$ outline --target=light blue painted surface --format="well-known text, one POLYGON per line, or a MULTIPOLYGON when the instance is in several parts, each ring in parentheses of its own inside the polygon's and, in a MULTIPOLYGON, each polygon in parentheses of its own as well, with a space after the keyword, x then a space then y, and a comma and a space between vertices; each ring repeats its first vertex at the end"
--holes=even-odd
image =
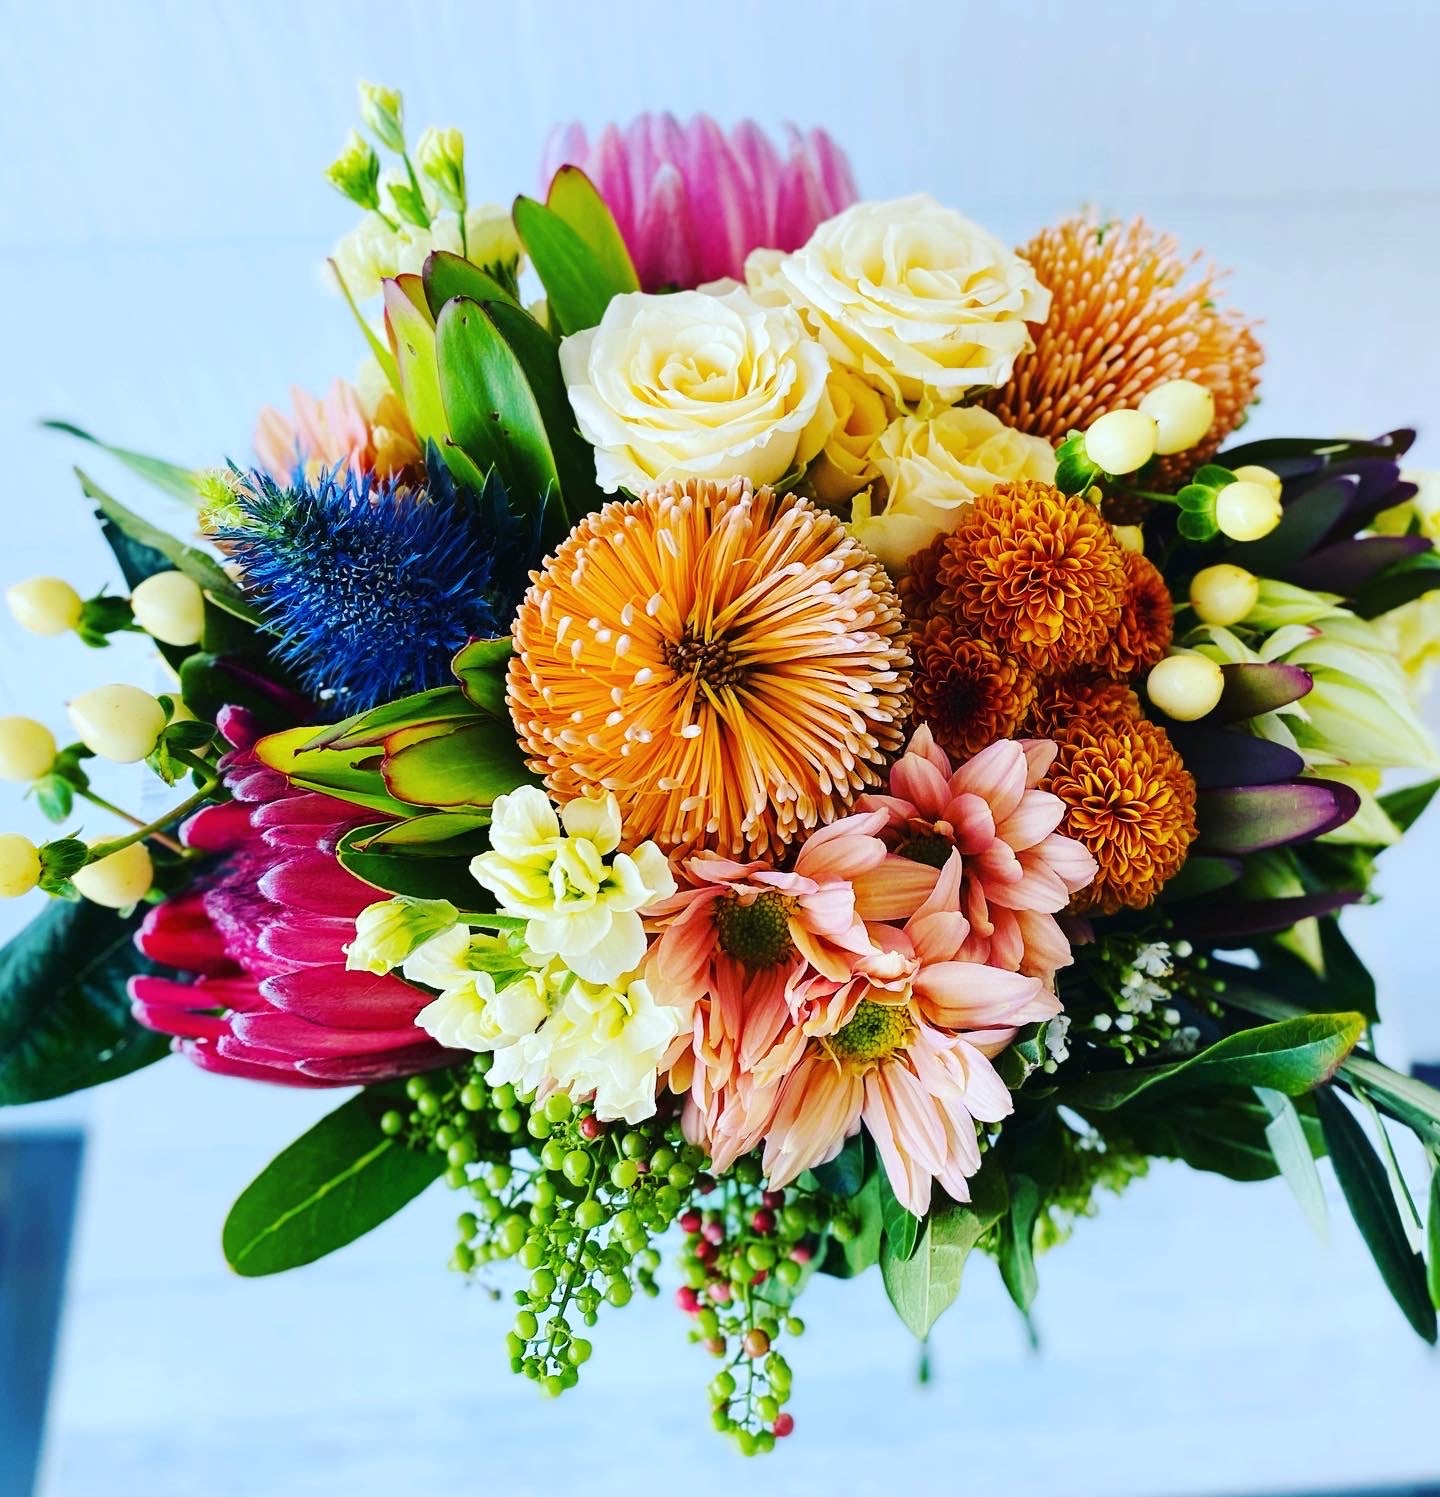
MULTIPOLYGON (((531 186, 545 126, 573 113, 594 124, 645 104, 827 124, 843 139, 870 196, 923 187, 1014 239, 1082 199, 1149 216, 1234 267, 1234 299, 1265 317, 1270 362, 1257 432, 1364 430, 1428 419, 1416 461, 1440 462, 1440 307, 1433 264, 1440 231, 1440 114, 1431 74, 1440 28, 1431 4, 825 4, 630 4, 91 3, 0 5, 0 263, 7 291, 0 343, 0 574, 60 571, 91 587, 110 574, 66 468, 90 457, 32 428, 36 414, 62 414, 129 444, 192 463, 244 452, 254 411, 296 382, 320 388, 359 353, 341 305, 318 289, 317 260, 349 216, 318 175, 352 121, 356 75, 403 84, 413 120, 465 126, 475 187, 500 200, 531 186)), ((326 1102, 222 1083, 169 1063, 96 1095, 4 1122, 82 1116, 92 1128, 50 1440, 45 1497, 303 1497, 453 1490, 719 1493, 741 1480, 784 1494, 891 1492, 903 1459, 911 1491, 1085 1497, 1278 1490, 1440 1477, 1440 1375, 1384 1297, 1348 1224, 1318 1246, 1281 1187, 1242 1187, 1164 1166, 1042 1267, 1042 1358, 1032 1357, 990 1265, 978 1262, 935 1342, 936 1385, 913 1387, 914 1350, 874 1282, 817 1285, 804 1308, 812 1330, 796 1351, 798 1436, 770 1464, 741 1467, 707 1431, 702 1390, 708 1370, 667 1305, 639 1306, 603 1324, 585 1387, 558 1407, 539 1404, 502 1369, 502 1314, 443 1273, 453 1203, 440 1191, 343 1256, 276 1282, 235 1281, 219 1262, 218 1228, 229 1199, 326 1102)), ((1434 833, 1388 857, 1384 904, 1349 921, 1388 995, 1387 1055, 1440 1055, 1432 953, 1434 833)), ((61 721, 59 696, 145 670, 137 653, 31 641, 0 619, 0 708, 61 721)), ((38 816, 6 806, 2 823, 37 833, 38 816)), ((0 908, 0 933, 27 910, 0 908)))

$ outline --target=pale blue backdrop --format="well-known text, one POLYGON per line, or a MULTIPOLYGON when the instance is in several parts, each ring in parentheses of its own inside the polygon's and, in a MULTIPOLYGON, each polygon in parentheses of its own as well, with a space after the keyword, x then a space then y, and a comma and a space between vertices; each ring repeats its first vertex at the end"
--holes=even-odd
MULTIPOLYGON (((0 574, 61 571, 89 590, 110 574, 67 469, 81 454, 32 424, 49 413, 188 463, 244 454, 256 408, 350 368, 358 351, 342 306, 319 287, 319 257, 351 216, 319 176, 352 122, 357 75, 403 85, 412 120, 464 126, 474 188, 501 200, 531 187, 546 126, 573 115, 593 125, 647 106, 828 125, 848 146, 863 190, 875 197, 923 187, 1015 240, 1079 201, 1150 217, 1234 267, 1234 299, 1263 318, 1269 362, 1257 432, 1362 431, 1426 422, 1416 462, 1440 463, 1439 116, 1433 73, 1440 19, 1433 3, 1119 3, 842 3, 838 0, 517 4, 8 1, 0 6, 0 574)), ((276 1282, 241 1283, 222 1268, 217 1227, 237 1188, 327 1102, 209 1079, 171 1062, 95 1096, 5 1119, 4 1126, 83 1122, 90 1139, 42 1490, 50 1497, 299 1497, 440 1491, 722 1492, 742 1479, 773 1493, 1190 1494, 1301 1490, 1440 1479, 1440 1376, 1382 1292, 1348 1222, 1317 1244, 1281 1186, 1244 1187, 1161 1167, 1042 1267, 1041 1356, 1032 1355, 989 1264, 977 1263, 933 1347, 936 1382, 915 1387, 916 1349, 888 1313, 878 1282, 816 1287, 796 1362, 798 1436, 768 1465, 743 1467, 708 1432, 701 1391, 708 1371, 667 1305, 637 1307, 603 1325, 584 1387, 558 1408, 539 1404, 502 1369, 502 1312, 443 1273, 453 1204, 441 1191, 342 1256, 276 1282)), ((1435 828, 1387 859, 1383 904, 1346 922, 1385 983, 1388 1058, 1440 1057, 1433 959, 1435 828)), ((143 670, 135 655, 25 638, 0 619, 0 709, 62 722, 62 696, 143 670)), ((0 825, 38 832, 35 813, 6 801, 0 825)), ((0 935, 32 910, 0 909, 0 935)))

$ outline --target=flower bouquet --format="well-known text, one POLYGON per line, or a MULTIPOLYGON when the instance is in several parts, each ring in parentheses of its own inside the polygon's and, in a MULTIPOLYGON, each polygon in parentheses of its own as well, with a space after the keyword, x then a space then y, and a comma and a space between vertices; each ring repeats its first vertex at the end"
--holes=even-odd
POLYGON ((359 378, 260 417, 253 460, 195 472, 115 447, 103 451, 164 491, 181 518, 162 530, 79 474, 125 586, 86 597, 54 577, 11 586, 9 606, 37 634, 151 635, 168 676, 160 693, 118 683, 71 700, 72 744, 29 718, 0 721, 0 769, 59 823, 83 809, 119 822, 93 839, 0 837, 0 893, 53 899, 0 956, 0 1101, 17 1104, 122 1076, 172 1051, 214 1074, 350 1094, 243 1191, 222 1233, 228 1263, 251 1276, 309 1263, 375 1227, 439 1178, 458 1195, 453 1269, 514 1294, 510 1365, 552 1395, 576 1384, 604 1310, 660 1291, 662 1238, 678 1246, 676 1302, 704 1365, 713 1422, 750 1454, 789 1434, 795 1304, 812 1275, 879 1271, 899 1316, 922 1339, 956 1296, 967 1255, 989 1255, 1027 1315, 1041 1257, 1158 1156, 1247 1181, 1282 1174, 1309 1215, 1324 1215, 1316 1158, 1326 1154, 1381 1274, 1415 1332, 1433 1343, 1440 1292, 1440 1093, 1375 1058, 1376 990, 1337 917, 1367 900, 1377 857, 1422 814, 1437 780, 1381 788, 1385 770, 1435 771, 1438 750, 1413 709, 1416 678, 1438 646, 1440 496, 1399 469, 1413 437, 1233 439, 1256 397, 1261 345, 1210 269, 1145 224, 1072 217, 1015 250, 930 197, 862 202, 831 139, 651 116, 593 138, 574 126, 552 138, 542 193, 503 210, 472 202, 459 131, 428 129, 410 149, 398 93, 363 87, 363 119, 328 178, 364 215, 330 261, 366 352, 359 378), (155 819, 119 811, 90 782, 95 759, 148 764, 172 799, 155 819), (1428 1209, 1394 1163, 1393 1131, 1414 1133, 1430 1166, 1428 1209))

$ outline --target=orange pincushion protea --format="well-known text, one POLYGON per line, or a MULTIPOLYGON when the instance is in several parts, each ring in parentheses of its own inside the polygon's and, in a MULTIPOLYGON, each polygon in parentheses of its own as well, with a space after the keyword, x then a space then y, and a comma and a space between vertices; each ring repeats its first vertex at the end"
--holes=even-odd
POLYGON ((736 479, 726 486, 694 480, 607 505, 583 519, 534 580, 515 625, 508 697, 522 745, 554 795, 563 801, 599 788, 616 794, 629 844, 653 838, 668 850, 705 846, 733 855, 773 852, 844 811, 856 795, 879 782, 885 759, 900 746, 909 708, 909 657, 898 598, 881 565, 846 533, 840 521, 809 503, 736 479))
POLYGON ((1148 669, 1165 657, 1173 637, 1174 608, 1170 594, 1162 576, 1153 563, 1139 553, 1125 552, 1124 559, 1127 582, 1117 627, 1093 661, 1098 669, 1113 677, 1128 678, 1148 669))
POLYGON ((931 619, 911 638, 914 663, 913 697, 916 720, 927 723, 940 747, 957 759, 967 759, 999 739, 1012 737, 1024 722, 1036 694, 1033 674, 1016 659, 1003 655, 987 642, 973 637, 947 619, 931 619))
MULTIPOLYGON (((1059 672, 1092 660, 1117 628, 1126 587, 1125 554, 1097 509, 1044 483, 1028 480, 999 486, 966 505, 956 526, 939 546, 933 572, 939 593, 928 600, 929 611, 967 624, 971 632, 1038 671, 1059 672)), ((926 581, 911 590, 918 599, 929 585, 929 557, 921 571, 926 581)))
POLYGON ((1200 256, 1183 259, 1173 238, 1158 233, 1138 219, 1126 225, 1101 223, 1085 214, 1044 230, 1020 251, 1054 299, 1046 323, 1030 326, 1035 350, 1017 359, 1010 381, 987 396, 984 402, 1007 426, 1057 442, 1111 410, 1136 406, 1147 392, 1166 381, 1184 377, 1204 385, 1214 396, 1216 418, 1204 442, 1171 460, 1189 469, 1206 460, 1241 422, 1256 395, 1263 354, 1246 317, 1217 304, 1219 273, 1211 266, 1190 277, 1200 256))
POLYGON ((1159 726, 1142 718, 1126 724, 1092 719, 1075 722, 1055 734, 1059 754, 1044 785, 1067 805, 1062 831, 1084 844, 1099 865, 1095 880, 1075 897, 1074 910, 1112 914, 1122 908, 1146 908, 1183 864, 1196 834, 1195 783, 1167 735, 1159 726))

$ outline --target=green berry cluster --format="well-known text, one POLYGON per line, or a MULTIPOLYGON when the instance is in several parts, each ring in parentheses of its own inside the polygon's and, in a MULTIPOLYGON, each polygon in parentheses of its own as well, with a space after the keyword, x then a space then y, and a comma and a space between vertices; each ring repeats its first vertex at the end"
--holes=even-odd
POLYGON ((748 1155, 678 1219, 686 1237, 681 1263, 684 1281, 675 1298, 694 1323, 691 1338, 724 1364, 708 1385, 715 1428, 732 1436, 743 1455, 765 1452, 793 1430, 793 1417, 783 1409, 791 1394, 792 1370, 777 1345, 782 1334, 799 1336, 805 1326, 790 1310, 835 1219, 835 1204, 828 1194, 793 1187, 787 1191, 764 1189, 758 1159, 748 1155))

